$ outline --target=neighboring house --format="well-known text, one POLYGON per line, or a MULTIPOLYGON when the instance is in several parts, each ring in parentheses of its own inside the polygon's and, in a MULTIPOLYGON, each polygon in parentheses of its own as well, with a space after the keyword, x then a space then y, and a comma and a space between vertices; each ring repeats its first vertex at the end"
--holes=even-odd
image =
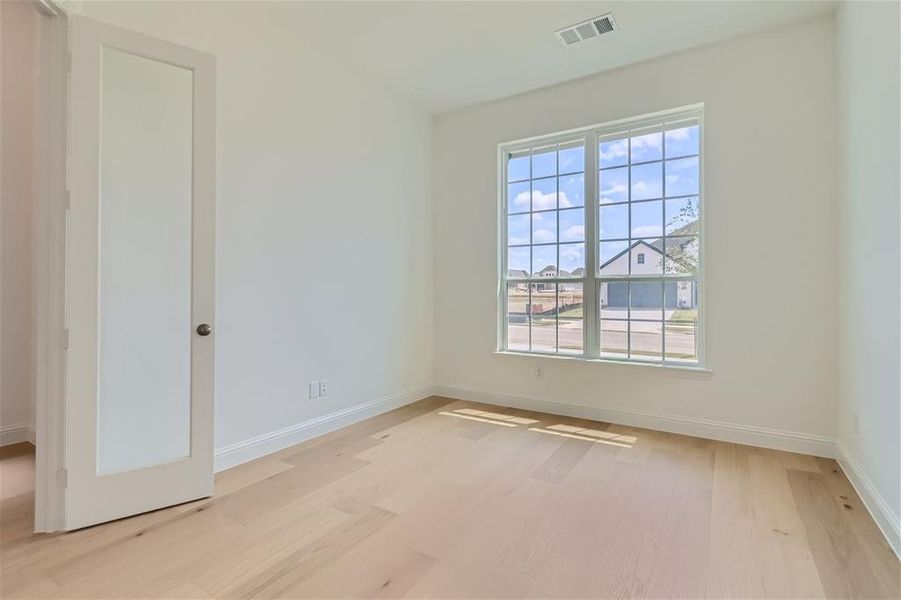
MULTIPOLYGON (((564 270, 559 270, 552 265, 548 265, 536 273, 536 277, 548 278, 563 277, 567 277, 571 275, 570 273, 564 270)), ((545 284, 539 283, 535 285, 535 291, 547 291, 554 290, 554 284, 545 284)))
MULTIPOLYGON (((529 277, 528 271, 520 269, 509 269, 508 272, 508 278, 520 278, 524 279, 529 277)), ((528 290, 528 282, 517 282, 512 284, 516 290, 524 291, 528 290)))
MULTIPOLYGON (((630 273, 629 267, 631 262, 631 274, 647 275, 662 274, 665 266, 668 272, 673 270, 672 265, 664 265, 663 244, 661 239, 649 242, 640 239, 601 265, 600 271, 601 275, 625 275, 630 273)), ((665 308, 691 308, 697 305, 696 287, 687 281, 667 281, 665 285, 665 308)), ((630 303, 628 282, 609 282, 601 286, 600 297, 601 307, 626 308, 630 303)), ((652 284, 639 284, 632 286, 631 306, 637 308, 648 308, 661 306, 660 286, 652 284)), ((667 252, 671 261, 681 263, 685 260, 679 256, 696 254, 697 238, 690 238, 678 246, 679 252, 673 253, 667 252)), ((686 270, 691 267, 687 264, 683 264, 686 270)))

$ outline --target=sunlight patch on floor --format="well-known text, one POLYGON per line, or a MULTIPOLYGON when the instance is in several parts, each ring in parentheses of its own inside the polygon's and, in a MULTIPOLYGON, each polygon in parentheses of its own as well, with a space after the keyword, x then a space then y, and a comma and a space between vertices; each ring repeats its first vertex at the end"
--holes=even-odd
POLYGON ((571 433, 569 433, 549 428, 545 429, 532 427, 528 430, 553 435, 559 436, 571 439, 575 439, 626 448, 633 448, 631 444, 615 441, 571 433))

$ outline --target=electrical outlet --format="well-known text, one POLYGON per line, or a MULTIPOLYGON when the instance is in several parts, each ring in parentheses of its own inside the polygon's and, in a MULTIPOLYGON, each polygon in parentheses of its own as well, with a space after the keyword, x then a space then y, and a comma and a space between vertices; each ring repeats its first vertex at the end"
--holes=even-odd
POLYGON ((327 396, 329 391, 329 385, 327 380, 321 380, 318 382, 319 386, 319 396, 322 397, 327 396))
POLYGON ((535 368, 535 377, 540 380, 544 379, 544 375, 543 368, 539 366, 535 368))
POLYGON ((309 383, 309 399, 314 399, 320 397, 320 382, 316 381, 309 383))

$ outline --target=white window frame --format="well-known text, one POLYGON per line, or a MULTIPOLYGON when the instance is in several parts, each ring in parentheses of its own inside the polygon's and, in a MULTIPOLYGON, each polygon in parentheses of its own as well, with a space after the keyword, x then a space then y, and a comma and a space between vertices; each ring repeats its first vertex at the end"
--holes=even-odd
MULTIPOLYGON (((706 311, 705 251, 706 243, 705 227, 704 104, 700 103, 668 110, 596 124, 580 128, 498 144, 498 225, 497 348, 498 353, 561 358, 594 362, 639 364, 663 367, 709 371, 705 341, 707 328, 706 311), (664 274, 644 277, 650 280, 696 280, 698 287, 698 316, 696 338, 697 362, 671 359, 666 360, 665 333, 660 360, 633 357, 625 358, 601 357, 600 352, 600 311, 598 305, 600 282, 642 280, 642 275, 612 275, 600 276, 598 259, 599 243, 598 229, 599 203, 597 186, 599 166, 597 153, 600 139, 623 130, 659 126, 663 127, 666 123, 695 119, 699 125, 698 145, 698 209, 700 213, 698 228, 698 268, 696 274, 684 275, 664 274), (518 153, 539 146, 576 141, 581 139, 584 143, 585 268, 582 278, 509 277, 507 263, 508 206, 507 157, 512 153, 518 153), (583 283, 583 354, 507 349, 507 284, 517 282, 540 283, 583 283)), ((665 199, 665 171, 663 175, 665 199)), ((665 153, 661 160, 665 164, 665 153)))

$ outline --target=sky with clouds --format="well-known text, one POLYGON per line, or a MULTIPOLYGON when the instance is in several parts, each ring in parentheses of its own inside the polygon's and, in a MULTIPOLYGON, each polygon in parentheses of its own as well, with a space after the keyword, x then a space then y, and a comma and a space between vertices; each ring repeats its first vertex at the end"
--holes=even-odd
MULTIPOLYGON (((598 147, 599 240, 654 239, 684 227, 697 218, 699 163, 698 126, 685 127, 631 136, 631 165, 628 138, 603 139, 598 147), (664 143, 667 159, 663 161, 664 143)), ((555 146, 533 149, 531 156, 527 153, 511 156, 508 165, 508 245, 553 244, 509 248, 508 269, 537 272, 546 266, 556 264, 558 245, 560 260, 559 268, 569 272, 585 265, 584 190, 584 149, 579 142, 561 145, 558 153, 555 146)), ((601 243, 601 263, 628 246, 624 240, 601 243)))

